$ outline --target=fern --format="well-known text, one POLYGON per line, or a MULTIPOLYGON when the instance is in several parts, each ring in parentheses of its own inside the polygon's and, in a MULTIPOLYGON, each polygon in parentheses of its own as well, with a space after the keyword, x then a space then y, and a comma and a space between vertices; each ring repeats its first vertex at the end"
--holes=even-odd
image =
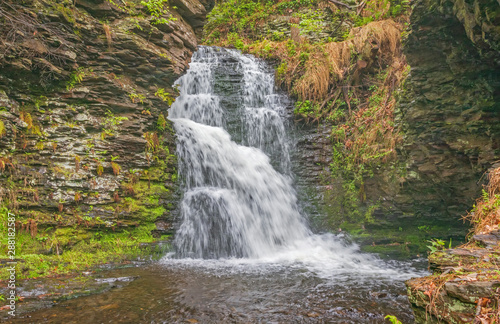
POLYGON ((114 174, 116 176, 118 176, 121 170, 121 166, 118 164, 114 162, 111 162, 111 166, 114 174))
POLYGON ((163 113, 161 113, 158 118, 157 125, 158 130, 162 132, 166 129, 167 122, 163 113))

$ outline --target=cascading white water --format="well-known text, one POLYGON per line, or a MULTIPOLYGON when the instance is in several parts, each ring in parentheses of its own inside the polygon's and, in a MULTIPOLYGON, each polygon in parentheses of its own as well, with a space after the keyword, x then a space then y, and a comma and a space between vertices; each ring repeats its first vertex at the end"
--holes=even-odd
POLYGON ((288 140, 283 117, 286 113, 281 96, 274 92, 274 77, 259 60, 236 51, 202 46, 194 55, 187 74, 177 81, 180 86, 180 95, 170 109, 169 117, 174 123, 178 138, 177 151, 180 161, 179 171, 185 183, 185 191, 181 207, 181 223, 176 233, 175 244, 175 258, 205 259, 202 264, 207 267, 211 262, 206 259, 233 261, 237 260, 238 264, 248 264, 253 262, 304 266, 317 274, 339 277, 340 272, 347 274, 360 273, 396 278, 400 275, 407 278, 409 274, 394 269, 372 255, 362 254, 356 245, 348 244, 332 234, 316 235, 311 232, 298 206, 297 198, 292 182, 288 140), (236 97, 217 96, 218 78, 228 78, 232 87, 239 83, 236 97), (231 129, 233 134, 241 133, 240 145, 234 142, 226 129, 231 129), (222 100, 226 105, 232 109, 221 107, 222 100))
POLYGON ((239 145, 232 141, 230 135, 221 127, 225 124, 224 113, 218 104, 219 100, 213 93, 211 70, 217 67, 219 61, 214 49, 202 47, 194 56, 188 73, 179 80, 181 94, 172 106, 169 115, 174 122, 178 137, 178 154, 180 158, 180 174, 185 178, 186 190, 181 207, 182 223, 176 235, 176 246, 180 255, 201 258, 242 257, 257 258, 269 255, 281 247, 311 235, 299 211, 296 195, 291 183, 291 178, 281 174, 272 167, 270 159, 261 149, 272 151, 277 150, 281 153, 280 165, 286 170, 289 166, 289 159, 283 123, 277 111, 272 110, 280 107, 273 100, 273 80, 271 76, 260 71, 257 61, 234 52, 224 51, 238 58, 238 68, 243 75, 244 83, 244 141, 248 146, 239 145))
POLYGON ((264 72, 261 62, 252 57, 240 55, 237 55, 243 74, 243 82, 244 86, 243 97, 244 135, 242 140, 244 145, 246 145, 258 148, 279 162, 279 168, 281 172, 286 174, 290 172, 290 158, 287 137, 282 116, 286 107, 282 104, 282 97, 274 92, 274 78, 272 74, 264 72))

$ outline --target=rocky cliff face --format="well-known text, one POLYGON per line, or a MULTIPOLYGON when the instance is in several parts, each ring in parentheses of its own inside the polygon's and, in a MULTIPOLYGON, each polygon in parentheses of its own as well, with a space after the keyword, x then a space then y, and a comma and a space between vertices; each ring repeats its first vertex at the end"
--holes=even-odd
POLYGON ((194 0, 175 0, 168 9, 160 0, 161 7, 155 7, 151 2, 90 0, 64 1, 29 0, 25 1, 4 1, 0 6, 0 137, 0 201, 18 216, 17 227, 31 233, 32 242, 24 245, 22 253, 61 254, 65 251, 112 232, 133 232, 132 238, 139 241, 137 231, 148 241, 152 232, 157 238, 170 232, 177 188, 176 175, 175 137, 170 124, 166 119, 168 106, 176 95, 173 83, 186 69, 191 56, 197 45, 197 37, 211 3, 194 0))
MULTIPOLYGON (((480 197, 482 186, 489 177, 489 184, 469 216, 474 229, 469 242, 457 248, 434 252, 429 257, 431 276, 407 281, 409 298, 419 323, 439 321, 450 323, 498 323, 498 250, 500 246, 498 227, 498 185, 495 176, 498 172, 500 152, 500 66, 498 58, 500 4, 495 1, 425 1, 415 8, 412 25, 413 33, 407 46, 407 58, 413 68, 408 84, 407 99, 401 102, 401 119, 405 129, 405 147, 403 152, 413 179, 409 181, 406 193, 411 193, 419 206, 450 222, 450 227, 459 230, 459 216, 464 215, 463 209, 470 209, 475 198, 480 197), (479 226, 485 222, 492 222, 487 226, 479 226)), ((434 243, 434 249, 443 248, 434 243)))
POLYGON ((424 217, 430 224, 435 220, 453 223, 448 225, 458 231, 464 228, 459 218, 468 210, 481 189, 481 177, 500 157, 500 116, 499 101, 500 78, 498 62, 491 59, 494 53, 477 47, 468 37, 472 37, 461 21, 459 12, 455 17, 450 11, 443 12, 446 8, 433 6, 429 3, 417 5, 412 16, 412 30, 405 48, 406 58, 412 69, 399 102, 399 122, 402 126, 404 136, 400 159, 404 161, 407 173, 400 197, 396 197, 395 202, 406 212, 416 211, 417 216, 424 217))
POLYGON ((483 174, 500 160, 500 84, 499 63, 495 58, 498 53, 495 49, 495 25, 499 23, 492 15, 500 10, 500 5, 472 2, 468 4, 460 1, 423 1, 416 5, 411 16, 409 36, 403 47, 411 72, 400 92, 396 113, 396 122, 401 129, 402 140, 398 150, 398 160, 401 178, 395 179, 390 177, 391 171, 384 167, 375 172, 375 177, 367 181, 366 188, 369 198, 383 197, 381 207, 375 211, 376 221, 366 228, 376 230, 385 226, 406 229, 415 229, 417 235, 423 234, 432 237, 453 237, 453 241, 462 240, 469 226, 460 219, 469 210, 480 193, 484 180, 483 174), (474 12, 475 24, 463 22, 465 18, 471 19, 470 9, 474 12))
MULTIPOLYGON (((453 14, 461 23, 467 36, 475 45, 483 56, 496 64, 500 64, 500 11, 498 1, 492 0, 442 0, 437 6, 437 10, 444 14, 449 15, 453 14)), ((430 3, 436 5, 436 0, 430 3)))

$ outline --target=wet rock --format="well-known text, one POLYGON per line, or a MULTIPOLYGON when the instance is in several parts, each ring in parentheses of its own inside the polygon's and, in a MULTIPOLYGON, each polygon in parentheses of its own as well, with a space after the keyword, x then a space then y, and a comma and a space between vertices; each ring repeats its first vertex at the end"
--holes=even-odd
POLYGON ((178 7, 178 11, 184 19, 189 22, 194 27, 200 27, 204 25, 204 19, 207 12, 205 6, 197 0, 174 0, 171 4, 178 7))
MULTIPOLYGON (((484 282, 480 281, 475 282, 473 281, 466 281, 465 283, 461 282, 449 282, 445 283, 445 288, 446 292, 450 297, 459 299, 460 301, 473 304, 477 303, 479 298, 488 297, 494 297, 496 293, 496 289, 500 286, 500 281, 488 281, 484 282)), ((476 275, 477 278, 477 272, 476 275)))
POLYGON ((487 234, 477 234, 472 237, 472 240, 478 242, 486 247, 496 247, 500 245, 500 231, 495 231, 487 234))
MULTIPOLYGON (((477 316, 483 314, 482 307, 486 313, 498 306, 498 294, 500 290, 500 281, 498 275, 498 259, 499 245, 481 247, 482 241, 478 240, 470 242, 458 248, 434 252, 429 257, 430 268, 434 272, 432 276, 411 279, 406 282, 410 302, 412 303, 418 322, 427 322, 427 317, 436 318, 447 323, 472 323, 475 319, 480 320, 477 316)), ((477 235, 484 239, 491 239, 490 235, 477 235)), ((491 236, 495 237, 498 233, 494 232, 491 236)))

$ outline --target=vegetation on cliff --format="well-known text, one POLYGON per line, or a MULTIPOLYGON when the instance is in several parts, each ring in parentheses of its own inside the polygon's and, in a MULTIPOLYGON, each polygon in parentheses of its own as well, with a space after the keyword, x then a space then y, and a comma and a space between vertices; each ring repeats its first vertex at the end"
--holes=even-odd
POLYGON ((395 121, 396 97, 409 71, 401 46, 406 34, 406 27, 410 9, 408 1, 392 1, 384 0, 342 3, 325 1, 279 1, 275 2, 255 1, 228 1, 217 5, 209 15, 204 36, 205 43, 211 45, 230 46, 276 62, 276 83, 297 98, 294 112, 297 119, 313 124, 330 125, 332 138, 331 154, 333 158, 322 182, 326 189, 324 194, 330 217, 321 221, 321 227, 350 229, 356 231, 373 222, 372 213, 380 205, 380 194, 367 197, 365 182, 381 169, 387 170, 395 186, 399 186, 403 170, 396 165, 396 147, 401 141, 400 129, 395 121))

